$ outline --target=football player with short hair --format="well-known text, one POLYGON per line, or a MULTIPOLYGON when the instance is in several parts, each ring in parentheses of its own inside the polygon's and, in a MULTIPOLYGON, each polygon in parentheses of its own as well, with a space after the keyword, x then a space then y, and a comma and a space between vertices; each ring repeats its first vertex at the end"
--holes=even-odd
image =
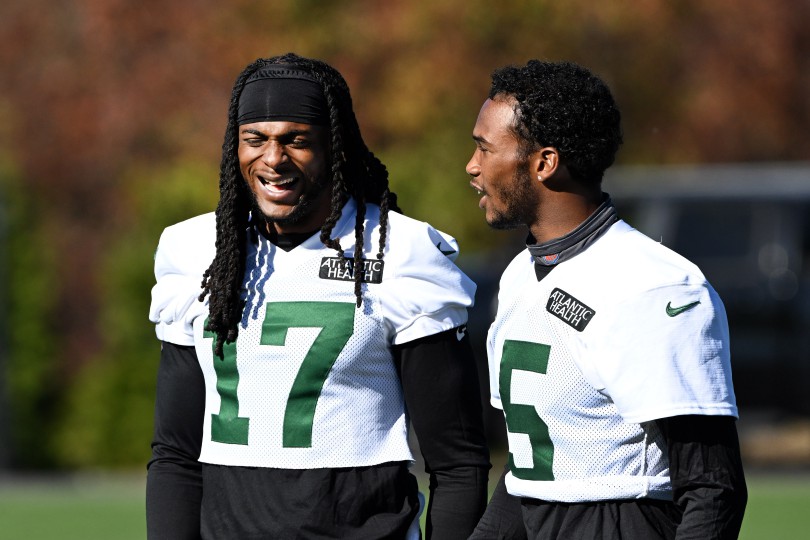
POLYGON ((476 286, 453 262, 459 248, 452 237, 398 212, 397 197, 389 190, 387 169, 365 146, 354 114, 349 90, 342 76, 326 63, 289 54, 255 61, 236 79, 230 104, 220 171, 220 200, 216 211, 165 228, 157 249, 150 315, 162 344, 155 412, 155 430, 147 481, 147 526, 149 539, 220 538, 418 538, 421 504, 408 443, 409 422, 413 423, 430 478, 427 537, 464 539, 472 532, 486 504, 489 457, 485 441, 476 368, 465 329, 476 286))
POLYGON ((489 97, 481 108, 472 135, 477 146, 466 168, 488 223, 495 228, 528 227, 527 249, 514 257, 501 278, 497 313, 488 335, 491 403, 504 411, 510 453, 506 470, 472 538, 588 539, 722 539, 738 537, 747 497, 736 429, 737 410, 731 375, 727 319, 721 299, 695 265, 621 221, 600 182, 622 142, 620 113, 607 86, 586 69, 572 63, 532 61, 522 67, 510 66, 494 71, 489 97))

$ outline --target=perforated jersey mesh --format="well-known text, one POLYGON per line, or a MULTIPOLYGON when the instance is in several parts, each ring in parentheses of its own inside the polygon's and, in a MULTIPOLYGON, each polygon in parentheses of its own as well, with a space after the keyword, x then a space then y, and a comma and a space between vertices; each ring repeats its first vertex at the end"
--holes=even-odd
MULTIPOLYGON (((660 489, 668 480, 668 470, 662 453, 660 435, 652 423, 644 426, 623 422, 610 398, 587 382, 572 357, 571 348, 579 350, 577 331, 563 324, 545 311, 545 301, 553 288, 551 275, 539 284, 532 271, 518 293, 501 305, 495 325, 496 346, 502 350, 504 338, 548 345, 550 349, 546 374, 514 369, 511 378, 511 404, 531 405, 548 428, 549 437, 553 445, 553 480, 526 480, 521 468, 530 469, 535 465, 532 455, 533 448, 528 435, 509 434, 510 451, 518 465, 507 484, 513 494, 567 502, 634 497, 646 494, 646 486, 650 481, 660 489)), ((508 423, 510 405, 505 403, 508 423)))
MULTIPOLYGON (((392 336, 385 330, 374 285, 367 286, 362 309, 355 309, 353 283, 317 278, 322 257, 330 255, 327 250, 298 248, 288 253, 279 250, 262 239, 254 255, 255 265, 248 273, 245 314, 236 345, 239 386, 238 390, 239 416, 250 418, 248 445, 240 445, 204 440, 201 461, 220 464, 288 468, 344 467, 412 459, 407 442, 407 429, 402 395, 389 347, 392 336), (319 389, 317 379, 307 388, 308 398, 316 402, 311 431, 311 445, 306 447, 286 447, 283 438, 285 415, 289 406, 290 391, 307 354, 314 354, 326 346, 316 340, 325 332, 323 325, 332 324, 347 313, 352 320, 351 336, 328 336, 327 341, 348 337, 345 346, 335 345, 340 352, 319 389), (311 321, 312 327, 291 326, 282 345, 262 344, 263 326, 268 308, 276 310, 268 321, 286 320, 302 308, 311 321), (266 262, 272 259, 274 269, 266 262)), ((209 338, 203 338, 201 318, 194 327, 201 338, 198 353, 206 379, 207 398, 205 434, 211 432, 211 415, 219 413, 222 406, 214 364, 209 338)))
POLYGON ((727 324, 722 303, 697 266, 619 221, 584 251, 557 266, 538 283, 528 252, 515 258, 502 277, 498 312, 488 340, 493 405, 504 408, 510 431, 509 441, 516 465, 505 482, 510 493, 547 500, 569 502, 645 497, 671 499, 666 449, 654 419, 693 414, 736 416, 737 410, 731 380, 727 324), (689 308, 672 313, 668 303, 689 308))
MULTIPOLYGON (((216 464, 296 469, 354 467, 411 459, 402 393, 390 351, 392 343, 404 343, 466 324, 466 307, 471 306, 476 285, 451 262, 458 250, 455 240, 422 223, 391 211, 381 283, 363 283, 363 306, 357 310, 353 282, 319 277, 323 258, 335 258, 335 250, 326 249, 315 235, 289 252, 277 249, 262 236, 250 240, 242 295, 246 303, 236 344, 226 344, 224 358, 213 358, 211 335, 203 330, 208 309, 197 301, 202 273, 210 262, 214 237, 214 219, 189 220, 166 229, 161 238, 156 267, 157 284, 153 291, 152 320, 157 323, 158 336, 180 344, 194 343, 206 382, 206 408, 201 461, 216 464), (187 248, 191 237, 194 249, 187 248)), ((334 231, 349 258, 353 253, 356 206, 349 200, 334 231)), ((368 205, 366 217, 366 259, 374 258, 379 239, 379 207, 368 205)))

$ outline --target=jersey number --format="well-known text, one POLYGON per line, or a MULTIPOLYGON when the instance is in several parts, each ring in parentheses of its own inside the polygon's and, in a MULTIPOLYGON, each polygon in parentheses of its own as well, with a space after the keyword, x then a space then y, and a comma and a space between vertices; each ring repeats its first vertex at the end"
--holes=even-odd
MULTIPOLYGON (((262 345, 284 346, 288 328, 322 328, 305 356, 291 387, 284 415, 282 434, 283 447, 312 447, 312 429, 316 406, 326 379, 340 353, 354 332, 354 304, 337 302, 274 302, 267 304, 260 341, 262 345)), ((217 379, 216 389, 221 399, 220 411, 211 418, 211 437, 213 441, 230 444, 248 445, 249 418, 238 416, 239 405, 237 391, 239 380, 236 358, 236 343, 226 343, 223 348, 223 358, 214 357, 214 366, 217 379)), ((204 337, 214 337, 214 333, 205 330, 204 337)))
POLYGON ((550 352, 550 346, 536 343, 512 340, 506 340, 503 347, 499 380, 499 386, 507 428, 511 433, 523 433, 528 435, 532 450, 533 466, 529 468, 516 466, 513 453, 509 457, 509 464, 512 474, 517 478, 527 480, 553 480, 553 444, 549 436, 548 426, 538 415, 533 405, 512 402, 511 387, 513 371, 518 370, 546 374, 550 352))

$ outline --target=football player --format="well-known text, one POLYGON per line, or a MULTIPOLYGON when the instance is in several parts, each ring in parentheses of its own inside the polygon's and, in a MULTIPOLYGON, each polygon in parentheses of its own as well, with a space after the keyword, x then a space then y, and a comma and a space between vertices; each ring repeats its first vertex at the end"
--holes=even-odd
POLYGON ((236 80, 229 109, 220 170, 220 200, 216 211, 166 228, 158 244, 150 315, 162 347, 158 374, 154 437, 147 481, 147 527, 150 540, 196 538, 419 538, 420 496, 415 477, 410 473, 409 422, 413 424, 430 478, 427 537, 466 538, 473 530, 486 504, 489 457, 485 442, 476 369, 465 328, 476 285, 453 264, 459 248, 452 237, 398 212, 396 195, 389 190, 387 169, 367 148, 361 136, 346 83, 337 71, 323 62, 291 54, 252 62, 236 80))
POLYGON ((473 538, 585 539, 737 538, 747 498, 736 427, 737 410, 730 369, 728 325, 722 302, 697 266, 619 220, 609 196, 600 189, 603 173, 611 165, 622 140, 619 111, 607 86, 589 71, 572 63, 531 61, 523 67, 510 66, 494 71, 489 97, 482 106, 472 133, 476 148, 466 168, 488 223, 495 228, 528 227, 527 248, 513 259, 501 278, 497 313, 488 335, 491 402, 505 414, 510 459, 473 538))

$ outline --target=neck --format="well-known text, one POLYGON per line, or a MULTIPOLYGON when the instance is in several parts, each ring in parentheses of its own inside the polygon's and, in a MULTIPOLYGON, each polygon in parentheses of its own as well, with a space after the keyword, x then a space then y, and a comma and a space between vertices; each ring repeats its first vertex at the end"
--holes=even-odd
POLYGON ((601 203, 601 192, 585 194, 566 192, 551 192, 554 194, 545 198, 538 206, 536 220, 528 226, 530 234, 535 238, 538 243, 544 243, 563 236, 574 230, 590 216, 594 213, 601 203))

